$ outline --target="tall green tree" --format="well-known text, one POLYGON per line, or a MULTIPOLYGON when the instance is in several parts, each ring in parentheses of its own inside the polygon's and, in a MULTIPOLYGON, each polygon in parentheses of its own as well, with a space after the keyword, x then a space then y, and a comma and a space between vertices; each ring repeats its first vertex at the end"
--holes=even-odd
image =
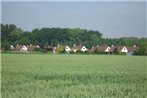
POLYGON ((147 38, 142 38, 141 40, 140 38, 139 44, 139 48, 138 53, 141 55, 147 55, 147 38))

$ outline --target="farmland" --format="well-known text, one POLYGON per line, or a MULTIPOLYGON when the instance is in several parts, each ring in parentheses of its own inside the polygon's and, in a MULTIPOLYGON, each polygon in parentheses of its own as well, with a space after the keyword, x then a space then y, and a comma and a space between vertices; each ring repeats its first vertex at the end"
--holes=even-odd
POLYGON ((60 55, 38 54, 2 54, 2 67, 1 71, 2 75, 2 80, 1 78, 2 86, 1 90, 2 92, 2 98, 146 98, 147 87, 146 77, 147 79, 146 72, 146 67, 147 69, 146 60, 147 60, 145 56, 131 56, 109 55, 60 55))

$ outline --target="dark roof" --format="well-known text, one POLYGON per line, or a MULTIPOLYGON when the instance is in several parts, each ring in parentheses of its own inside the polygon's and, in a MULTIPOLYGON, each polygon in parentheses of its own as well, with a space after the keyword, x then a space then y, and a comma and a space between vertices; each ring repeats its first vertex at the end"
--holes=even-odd
POLYGON ((98 48, 93 46, 91 49, 88 50, 91 52, 93 52, 98 48))
POLYGON ((38 45, 28 45, 26 46, 28 51, 32 51, 36 48, 39 48, 38 45))
POLYGON ((77 45, 79 46, 73 46, 72 49, 80 50, 83 46, 81 45, 77 45))
POLYGON ((126 46, 112 46, 114 47, 110 47, 110 52, 114 52, 114 51, 116 48, 119 53, 123 48, 124 47, 126 46))
MULTIPOLYGON (((26 46, 28 51, 32 51, 33 49, 38 48, 38 45, 27 45, 26 46)), ((20 51, 20 49, 24 46, 26 45, 24 45, 17 45, 14 50, 16 51, 20 51)))
POLYGON ((96 50, 100 52, 105 52, 105 50, 110 46, 105 45, 104 46, 94 47, 93 47, 88 51, 92 51, 91 52, 96 50))
POLYGON ((20 49, 21 49, 23 45, 17 45, 14 50, 16 51, 20 51, 20 49))
POLYGON ((104 45, 106 46, 101 46, 97 47, 98 51, 102 52, 106 52, 104 51, 110 46, 104 45))
POLYGON ((138 47, 126 47, 128 50, 128 52, 133 52, 138 50, 140 48, 138 47))

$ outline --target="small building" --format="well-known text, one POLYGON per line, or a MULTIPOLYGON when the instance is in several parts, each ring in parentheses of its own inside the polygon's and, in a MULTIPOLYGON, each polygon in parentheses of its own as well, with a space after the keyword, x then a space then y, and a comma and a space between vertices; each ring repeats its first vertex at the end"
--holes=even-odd
POLYGON ((28 52, 28 48, 24 45, 23 45, 20 50, 20 52, 28 52))
POLYGON ((20 51, 20 50, 22 47, 22 45, 17 44, 14 50, 15 51, 20 51))
POLYGON ((99 52, 108 53, 110 51, 110 47, 106 45, 105 46, 101 46, 97 47, 97 51, 99 52))
POLYGON ((39 45, 35 45, 29 44, 31 45, 27 45, 28 52, 32 52, 36 50, 34 49, 39 49, 41 47, 39 45))
POLYGON ((31 52, 35 50, 37 47, 39 49, 40 48, 39 45, 31 45, 33 44, 27 45, 19 45, 17 44, 14 50, 14 51, 25 52, 31 52))
POLYGON ((86 46, 80 45, 76 46, 75 44, 72 49, 72 51, 76 52, 79 51, 85 52, 89 50, 85 47, 86 46))
POLYGON ((89 48, 89 52, 91 53, 94 53, 97 48, 97 47, 92 46, 90 50, 89 48))
POLYGON ((135 45, 132 47, 127 47, 128 51, 127 55, 131 55, 130 56, 134 54, 135 51, 138 51, 139 47, 135 47, 137 46, 135 45))
POLYGON ((71 50, 69 46, 65 46, 65 52, 69 53, 71 50))
POLYGON ((13 49, 15 49, 13 45, 10 45, 10 50, 13 51, 15 50, 13 49))
POLYGON ((89 51, 89 52, 94 53, 108 53, 110 51, 110 47, 106 45, 102 46, 97 45, 96 47, 92 46, 92 47, 89 51))
POLYGON ((126 46, 114 46, 110 48, 109 52, 112 53, 118 52, 119 53, 128 53, 128 50, 126 46))

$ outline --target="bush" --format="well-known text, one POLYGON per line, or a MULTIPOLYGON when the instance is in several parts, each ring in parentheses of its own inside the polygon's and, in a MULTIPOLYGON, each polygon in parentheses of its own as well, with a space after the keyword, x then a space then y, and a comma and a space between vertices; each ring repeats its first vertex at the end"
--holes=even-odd
POLYGON ((41 48, 34 48, 34 51, 39 52, 43 51, 42 50, 41 48))
POLYGON ((117 53, 120 55, 126 55, 126 53, 122 52, 117 53))
POLYGON ((6 42, 4 44, 3 42, 1 46, 3 51, 10 51, 10 44, 6 42))
POLYGON ((46 53, 48 52, 47 49, 41 49, 41 52, 46 53))

